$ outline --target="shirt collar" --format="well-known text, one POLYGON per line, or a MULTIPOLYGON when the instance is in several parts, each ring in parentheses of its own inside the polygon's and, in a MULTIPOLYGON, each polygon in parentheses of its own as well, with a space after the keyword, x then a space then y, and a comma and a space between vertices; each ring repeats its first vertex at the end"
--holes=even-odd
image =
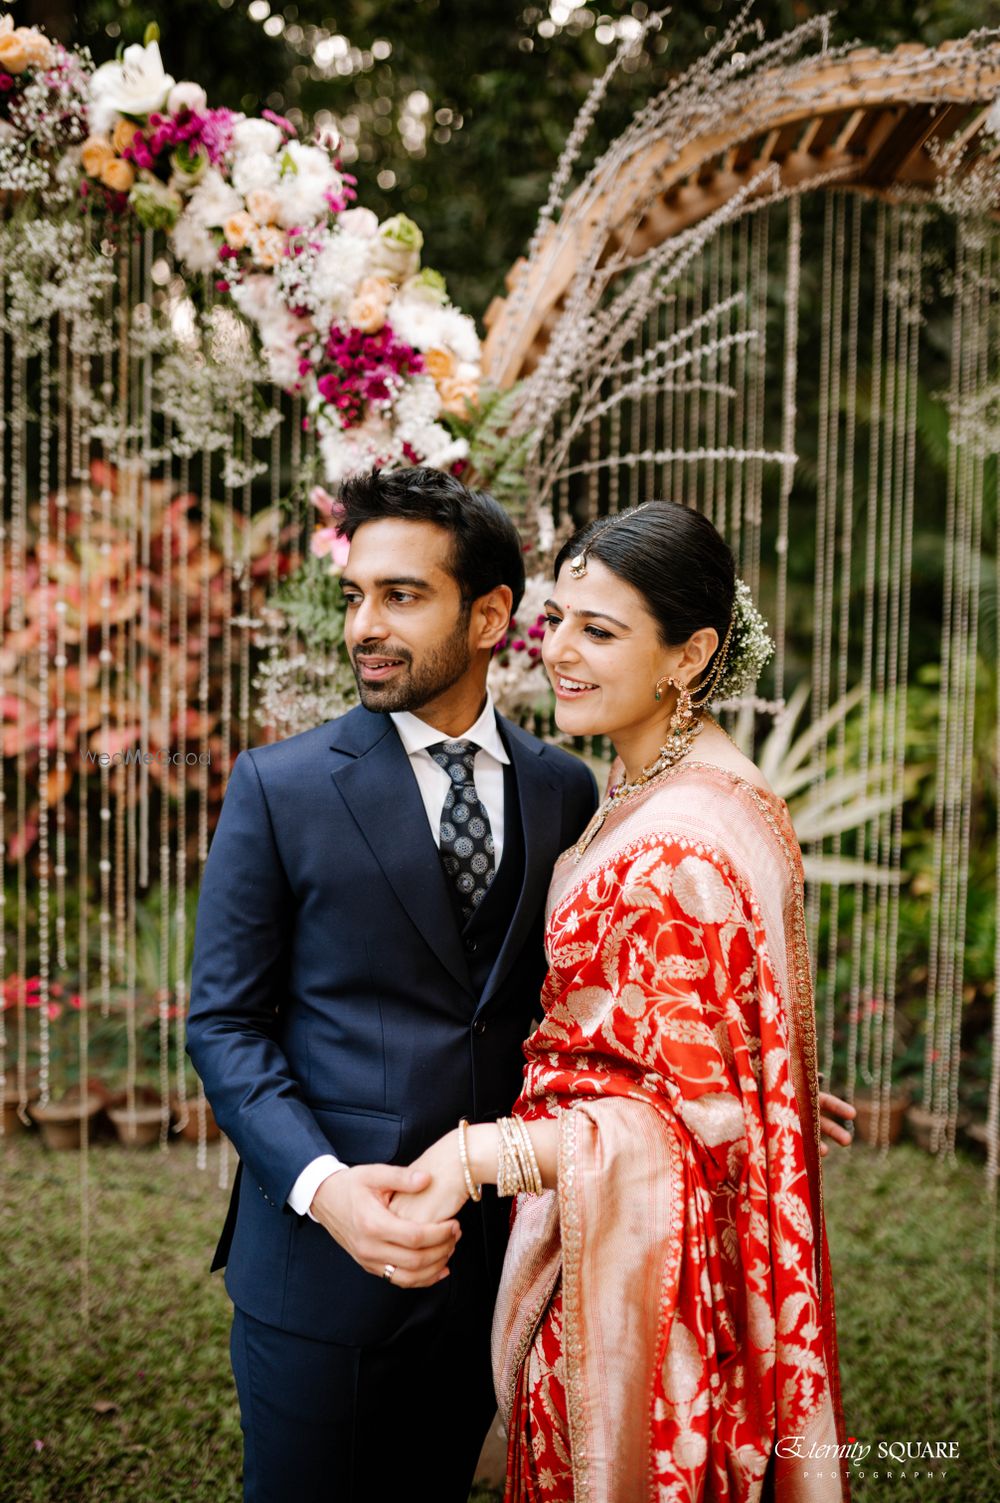
POLYGON ((486 703, 476 722, 458 738, 448 738, 440 731, 410 712, 390 712, 390 717, 395 725, 405 751, 412 756, 415 752, 447 739, 461 739, 470 741, 487 752, 503 765, 509 763, 509 757, 499 732, 495 707, 491 694, 487 691, 486 703))

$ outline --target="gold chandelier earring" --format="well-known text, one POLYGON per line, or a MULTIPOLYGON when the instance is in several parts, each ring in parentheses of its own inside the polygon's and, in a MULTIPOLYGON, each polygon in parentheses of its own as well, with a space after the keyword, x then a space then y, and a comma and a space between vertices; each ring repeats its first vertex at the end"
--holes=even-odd
POLYGON ((669 722, 670 737, 666 745, 670 745, 670 738, 678 738, 686 736, 690 730, 695 718, 693 710, 691 693, 689 687, 670 676, 665 674, 657 682, 654 690, 656 702, 662 702, 661 686, 665 683, 677 691, 677 700, 669 722))

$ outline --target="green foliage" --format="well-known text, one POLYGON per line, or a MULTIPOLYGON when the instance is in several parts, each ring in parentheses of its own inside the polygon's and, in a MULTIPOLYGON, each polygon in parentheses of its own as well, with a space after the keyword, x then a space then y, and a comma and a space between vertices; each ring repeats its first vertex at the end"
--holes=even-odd
POLYGON ((339 575, 330 574, 329 561, 308 553, 303 560, 302 567, 281 584, 275 594, 274 601, 285 615, 290 627, 302 637, 310 653, 322 654, 343 648, 344 605, 339 586, 339 575))
MULTIPOLYGON (((3 1142, 0 1217, 18 1232, 5 1240, 6 1289, 18 1293, 0 1304, 4 1367, 0 1499, 5 1503, 227 1503, 238 1498, 241 1458, 238 1410, 226 1350, 231 1309, 220 1278, 209 1278, 208 1263, 227 1205, 214 1170, 197 1172, 193 1147, 175 1146, 165 1155, 96 1147, 90 1157, 90 1324, 80 1316, 80 1162, 77 1154, 46 1154, 36 1140, 20 1136, 3 1142)), ((980 1167, 962 1158, 950 1168, 903 1144, 883 1158, 857 1145, 848 1151, 833 1149, 825 1164, 825 1200, 836 1296, 843 1393, 849 1432, 866 1442, 919 1437, 959 1441, 962 1459, 925 1487, 897 1481, 871 1484, 871 1496, 950 1503, 974 1503, 995 1494, 985 1441, 983 1300, 985 1295, 988 1210, 980 1167)), ((496 1496, 483 1488, 473 1495, 483 1503, 496 1496)))

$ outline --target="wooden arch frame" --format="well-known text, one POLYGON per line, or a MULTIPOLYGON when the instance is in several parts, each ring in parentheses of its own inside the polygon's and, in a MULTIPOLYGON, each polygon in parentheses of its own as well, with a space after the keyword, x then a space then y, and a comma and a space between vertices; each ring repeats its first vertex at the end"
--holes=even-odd
MULTIPOLYGON (((870 48, 815 58, 807 69, 790 69, 786 88, 763 92, 756 109, 725 118, 675 152, 662 137, 626 162, 610 188, 594 199, 577 190, 569 199, 530 263, 521 258, 507 275, 508 299, 495 298, 486 313, 485 371, 503 389, 534 369, 546 345, 584 248, 592 252, 595 235, 604 234, 601 261, 615 254, 626 266, 663 242, 707 217, 770 165, 778 172, 781 190, 799 192, 830 182, 890 198, 931 194, 940 171, 933 143, 974 154, 982 147, 983 129, 991 103, 1000 93, 1000 44, 978 47, 965 38, 932 49, 905 43, 887 54, 870 48)), ((984 154, 1000 160, 1000 145, 993 139, 984 154)))

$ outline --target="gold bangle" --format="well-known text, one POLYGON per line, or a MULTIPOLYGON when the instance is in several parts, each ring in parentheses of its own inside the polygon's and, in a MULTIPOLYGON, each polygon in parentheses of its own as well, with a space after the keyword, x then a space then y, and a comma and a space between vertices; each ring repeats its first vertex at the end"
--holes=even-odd
POLYGON ((522 1118, 516 1118, 516 1122, 523 1141, 524 1147, 529 1163, 533 1185, 533 1193, 538 1194, 543 1193, 544 1187, 537 1158, 527 1124, 522 1118))
POLYGON ((460 1121, 458 1127, 458 1139, 459 1151, 466 1187, 470 1198, 474 1201, 480 1201, 482 1196, 482 1187, 474 1182, 471 1172, 469 1161, 466 1137, 466 1133, 469 1125, 467 1120, 463 1117, 460 1121))

